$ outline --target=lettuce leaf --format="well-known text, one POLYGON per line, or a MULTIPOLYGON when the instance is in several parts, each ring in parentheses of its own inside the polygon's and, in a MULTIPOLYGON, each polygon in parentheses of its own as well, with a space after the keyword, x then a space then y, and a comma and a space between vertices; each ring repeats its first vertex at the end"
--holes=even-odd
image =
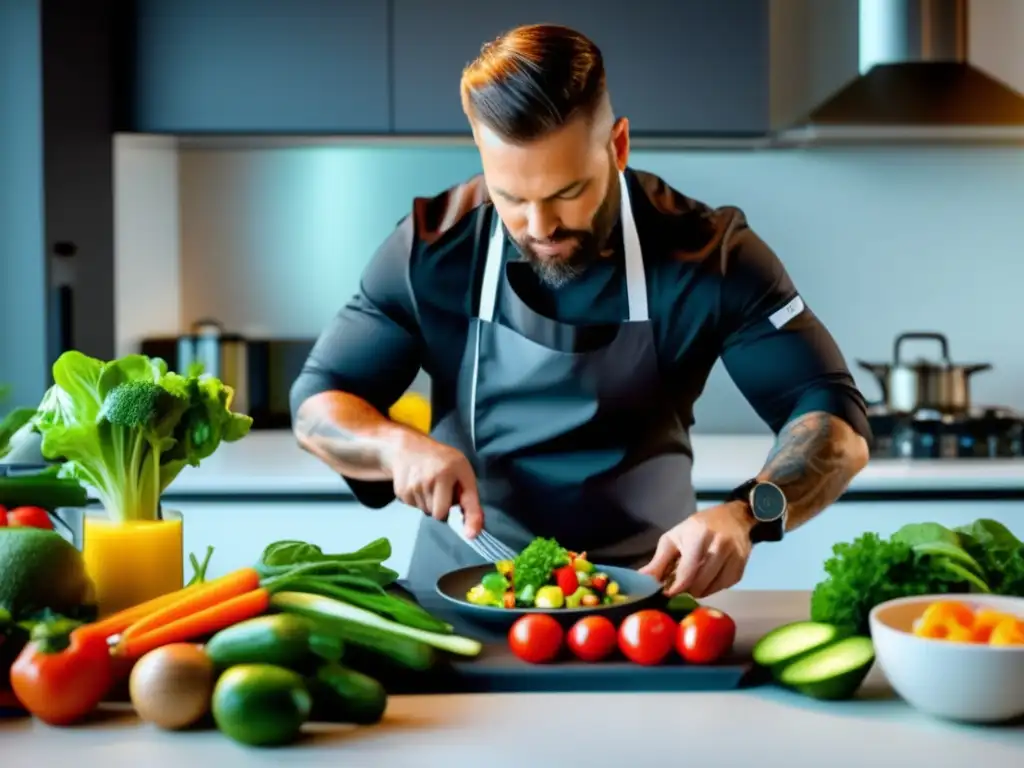
POLYGON ((162 359, 132 354, 107 363, 72 350, 61 355, 53 367, 54 385, 45 393, 32 424, 42 436, 42 453, 47 459, 63 461, 60 474, 93 487, 111 519, 119 522, 158 519, 160 498, 164 490, 186 466, 197 466, 224 442, 235 442, 250 432, 252 418, 230 411, 234 390, 216 378, 205 376, 182 376, 169 370, 162 359))

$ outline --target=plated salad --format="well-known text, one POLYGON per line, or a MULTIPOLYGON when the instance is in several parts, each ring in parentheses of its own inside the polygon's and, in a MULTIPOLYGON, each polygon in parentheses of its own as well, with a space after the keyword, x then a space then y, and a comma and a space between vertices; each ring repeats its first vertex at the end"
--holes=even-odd
POLYGON ((470 604, 510 609, 519 608, 534 608, 555 609, 588 607, 626 602, 629 598, 620 592, 620 585, 586 559, 586 553, 576 553, 561 547, 554 539, 536 538, 513 560, 498 561, 495 565, 495 570, 484 575, 482 579, 467 592, 466 599, 470 604))

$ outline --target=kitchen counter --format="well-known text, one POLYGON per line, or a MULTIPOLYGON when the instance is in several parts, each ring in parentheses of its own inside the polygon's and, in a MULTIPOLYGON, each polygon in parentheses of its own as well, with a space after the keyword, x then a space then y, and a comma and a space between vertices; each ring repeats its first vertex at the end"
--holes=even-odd
MULTIPOLYGON (((317 459, 301 450, 287 431, 256 431, 237 443, 223 445, 198 468, 186 468, 167 490, 168 500, 213 500, 219 497, 352 497, 344 481, 317 459)), ((943 498, 1024 498, 1024 459, 984 459, 920 460, 874 459, 854 481, 847 495, 849 499, 925 498, 939 493, 943 498)), ((705 499, 719 498, 760 470, 772 446, 772 436, 739 436, 694 435, 693 440, 695 459, 693 476, 698 495, 705 499)))
MULTIPOLYGON (((20 766, 65 761, 175 768, 179 766, 267 765, 284 759, 290 765, 405 766, 567 766, 660 766, 681 761, 689 765, 722 767, 783 764, 772 759, 784 759, 788 768, 926 765, 935 768, 1021 764, 1024 753, 1024 725, 981 727, 946 723, 918 713, 894 696, 876 665, 854 701, 818 702, 770 686, 720 693, 618 694, 492 694, 392 697, 383 723, 373 727, 314 726, 305 742, 283 750, 253 750, 240 747, 214 731, 166 734, 139 722, 128 708, 110 706, 94 724, 59 730, 28 720, 0 721, 3 765, 20 766)), ((769 629, 787 621, 807 618, 807 592, 762 592, 734 590, 706 601, 727 611, 738 621, 738 643, 747 646, 769 629)))

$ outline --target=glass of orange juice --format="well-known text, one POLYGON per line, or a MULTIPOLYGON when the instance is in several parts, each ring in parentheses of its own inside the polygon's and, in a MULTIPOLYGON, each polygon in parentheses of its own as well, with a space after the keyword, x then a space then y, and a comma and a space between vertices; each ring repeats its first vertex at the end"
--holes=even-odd
POLYGON ((88 574, 93 583, 98 614, 104 616, 183 588, 183 520, 179 511, 163 509, 160 520, 119 522, 110 519, 104 509, 82 509, 80 545, 88 574))

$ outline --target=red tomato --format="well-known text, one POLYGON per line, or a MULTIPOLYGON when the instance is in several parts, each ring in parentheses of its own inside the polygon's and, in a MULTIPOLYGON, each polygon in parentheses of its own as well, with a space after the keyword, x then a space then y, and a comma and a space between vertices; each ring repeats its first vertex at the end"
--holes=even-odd
POLYGON ((7 514, 7 524, 10 526, 18 526, 51 529, 54 527, 46 511, 42 508, 29 506, 25 506, 12 509, 7 514))
POLYGON ((561 650, 564 637, 564 631, 559 623, 547 614, 530 614, 521 617, 510 628, 508 639, 509 645, 514 654, 521 659, 530 663, 545 663, 553 660, 561 650))
POLYGON ((596 662, 605 658, 615 649, 617 641, 617 632, 613 623, 607 618, 603 616, 589 616, 581 619, 575 623, 569 631, 567 640, 570 650, 581 660, 589 662, 596 662))
POLYGON ((568 565, 555 570, 554 575, 556 583, 566 597, 574 594, 579 585, 576 573, 572 565, 568 565))
POLYGON ((713 663, 729 652, 733 645, 736 633, 736 625, 732 618, 717 609, 701 607, 694 610, 680 622, 676 639, 676 650, 683 659, 690 663, 703 664, 713 663))
POLYGON ((7 512, 6 508, 2 505, 0 505, 0 527, 4 527, 7 526, 7 512))
POLYGON ((645 609, 632 614, 625 619, 619 627, 618 638, 619 648, 628 659, 642 665, 654 665, 660 663, 672 649, 677 628, 673 619, 663 612, 651 609, 645 609))

